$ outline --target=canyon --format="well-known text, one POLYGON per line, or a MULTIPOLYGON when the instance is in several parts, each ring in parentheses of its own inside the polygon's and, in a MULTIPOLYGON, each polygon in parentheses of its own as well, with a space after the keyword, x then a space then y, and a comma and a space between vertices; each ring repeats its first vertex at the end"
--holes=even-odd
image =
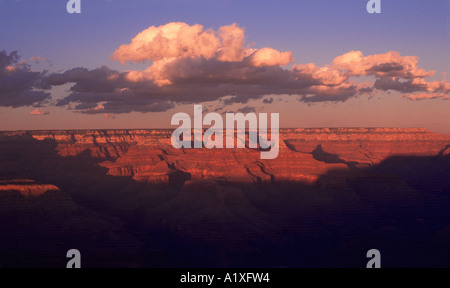
POLYGON ((405 266, 421 267, 448 266, 450 262, 450 251, 447 247, 450 233, 450 135, 443 135, 420 128, 280 128, 279 153, 276 159, 260 159, 260 148, 228 149, 175 149, 171 144, 172 129, 100 130, 0 131, 0 264, 4 267, 65 267, 65 252, 73 248, 80 249, 85 266, 96 267, 365 267, 367 249, 377 248, 382 252, 384 264, 394 267, 405 266))

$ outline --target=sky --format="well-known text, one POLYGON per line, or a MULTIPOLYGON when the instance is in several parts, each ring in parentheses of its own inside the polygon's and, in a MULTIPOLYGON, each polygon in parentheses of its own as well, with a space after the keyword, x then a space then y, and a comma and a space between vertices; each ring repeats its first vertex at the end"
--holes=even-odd
POLYGON ((280 127, 423 127, 439 133, 450 133, 450 0, 381 0, 381 14, 368 14, 365 0, 322 1, 287 1, 167 0, 163 1, 125 0, 81 0, 81 14, 67 14, 65 0, 0 0, 0 130, 73 129, 176 128, 170 125, 172 116, 178 112, 193 114, 194 104, 202 104, 205 112, 280 113, 280 127))

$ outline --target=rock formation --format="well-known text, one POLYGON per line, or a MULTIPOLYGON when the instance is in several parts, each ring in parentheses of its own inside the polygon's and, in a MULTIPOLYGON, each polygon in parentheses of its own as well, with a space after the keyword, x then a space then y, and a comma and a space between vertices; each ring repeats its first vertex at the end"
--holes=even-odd
POLYGON ((152 183, 168 183, 171 175, 180 171, 190 174, 190 180, 211 179, 220 179, 233 182, 284 181, 304 181, 312 183, 329 170, 337 168, 348 169, 355 167, 371 167, 380 163, 385 159, 392 156, 437 156, 440 152, 449 154, 450 135, 442 135, 420 128, 401 129, 397 128, 323 128, 319 129, 280 129, 280 154, 275 160, 259 160, 259 152, 255 149, 174 149, 170 142, 171 130, 103 130, 81 131, 35 131, 4 133, 2 135, 15 135, 28 134, 37 140, 51 139, 56 141, 59 156, 74 156, 84 151, 89 151, 92 157, 106 160, 99 165, 108 168, 108 175, 119 176, 129 176, 138 181, 146 181, 152 183))
POLYGON ((371 248, 380 249, 386 266, 450 266, 450 251, 447 246, 450 236, 450 136, 433 133, 425 129, 375 128, 321 128, 317 129, 280 129, 280 152, 276 159, 261 160, 259 149, 174 149, 170 143, 171 130, 104 130, 22 131, 0 132, 0 265, 7 267, 65 267, 65 252, 75 247, 84 255, 84 266, 177 267, 259 267, 365 267, 365 252, 371 248))

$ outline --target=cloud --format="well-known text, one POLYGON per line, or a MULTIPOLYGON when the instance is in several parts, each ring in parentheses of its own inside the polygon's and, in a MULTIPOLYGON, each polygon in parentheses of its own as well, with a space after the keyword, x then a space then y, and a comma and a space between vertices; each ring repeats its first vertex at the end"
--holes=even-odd
POLYGON ((417 94, 402 95, 402 97, 407 98, 411 100, 416 100, 435 99, 439 99, 437 98, 446 99, 444 100, 450 99, 450 96, 447 94, 431 93, 433 94, 425 93, 415 93, 417 94))
POLYGON ((291 69, 284 67, 293 61, 291 51, 282 52, 270 47, 264 47, 259 49, 246 46, 244 29, 235 24, 220 27, 217 31, 198 25, 176 22, 156 27, 152 26, 139 33, 127 44, 122 45, 113 53, 112 58, 123 63, 147 62, 149 66, 143 70, 117 71, 105 66, 91 70, 80 67, 47 76, 40 86, 45 88, 72 83, 69 94, 56 102, 56 106, 64 106, 77 112, 90 114, 99 113, 115 114, 133 112, 154 112, 165 111, 179 104, 188 104, 219 100, 224 106, 236 103, 245 104, 251 99, 260 99, 267 104, 272 103, 263 96, 293 95, 302 102, 343 102, 353 97, 387 91, 397 91, 405 94, 408 99, 448 98, 450 84, 445 81, 428 82, 425 78, 433 75, 435 71, 426 71, 418 66, 419 60, 418 56, 403 56, 396 51, 364 56, 361 51, 352 51, 336 57, 331 63, 320 67, 313 63, 292 65, 291 69))
POLYGON ((111 69, 105 66, 91 70, 84 68, 74 68, 63 73, 59 74, 52 74, 47 77, 45 84, 52 86, 62 85, 68 83, 75 83, 75 85, 70 88, 70 91, 77 92, 114 92, 117 88, 125 85, 125 81, 123 73, 111 69))
POLYGON ((47 110, 43 110, 39 108, 36 109, 30 112, 30 115, 47 115, 51 113, 47 110))
POLYGON ((314 86, 309 89, 309 93, 306 93, 298 99, 302 102, 324 102, 328 101, 339 102, 343 102, 354 96, 358 94, 358 91, 356 83, 350 82, 345 82, 337 86, 333 86, 319 85, 314 86))
POLYGON ((23 106, 39 105, 50 98, 50 94, 46 92, 42 91, 42 79, 45 73, 39 72, 35 72, 31 70, 29 65, 24 62, 19 62, 20 58, 15 50, 9 54, 5 51, 0 51, 0 106, 17 108, 23 106))
POLYGON ((333 61, 333 66, 338 69, 346 70, 351 75, 360 76, 367 75, 371 75, 382 78, 387 77, 400 77, 406 79, 422 78, 430 76, 434 74, 434 71, 426 71, 423 69, 418 68, 418 56, 401 56, 399 52, 395 51, 390 51, 384 54, 375 54, 364 57, 361 51, 352 51, 337 57, 333 61))
POLYGON ((241 108, 240 108, 236 111, 244 114, 255 112, 256 112, 256 108, 254 107, 246 106, 241 108))
POLYGON ((127 62, 151 61, 158 61, 175 58, 200 57, 207 59, 215 58, 220 61, 240 61, 254 50, 244 47, 244 30, 235 24, 221 27, 217 32, 210 29, 204 30, 203 26, 198 24, 191 26, 185 23, 177 22, 172 22, 158 27, 152 26, 141 32, 132 39, 131 43, 122 45, 114 52, 112 58, 123 63, 127 62))
POLYGON ((34 56, 29 59, 29 60, 35 62, 33 63, 39 64, 43 62, 49 62, 47 58, 40 56, 34 56))
POLYGON ((252 66, 258 67, 267 66, 279 66, 277 65, 283 66, 288 64, 292 62, 292 52, 280 52, 274 49, 266 47, 258 50, 249 56, 249 60, 252 66))
POLYGON ((221 27, 218 31, 206 30, 200 25, 190 26, 184 23, 171 23, 158 27, 153 26, 141 32, 128 44, 120 46, 111 57, 123 63, 145 61, 153 62, 147 69, 122 72, 105 67, 90 70, 83 68, 74 68, 63 73, 51 74, 46 81, 46 85, 53 86, 74 83, 70 90, 70 94, 57 102, 57 106, 76 105, 72 109, 84 113, 100 113, 100 111, 92 109, 101 104, 104 108, 101 113, 125 113, 133 111, 164 111, 173 107, 178 103, 193 103, 220 99, 225 96, 236 96, 244 102, 251 98, 258 98, 267 93, 277 92, 283 84, 291 81, 291 85, 285 85, 290 89, 299 84, 288 71, 278 66, 290 63, 292 56, 291 52, 280 52, 271 48, 264 48, 260 50, 245 47, 244 30, 235 24, 221 27))
POLYGON ((264 100, 263 98, 263 103, 268 104, 269 104, 273 103, 274 99, 272 98, 265 98, 264 100))
MULTIPOLYGON (((445 98, 445 94, 447 97, 450 90, 450 83, 443 81, 438 81, 428 82, 422 78, 418 78, 407 80, 403 80, 398 77, 391 77, 387 78, 381 78, 376 80, 374 84, 374 88, 385 91, 389 90, 400 91, 398 92, 408 93, 423 92, 420 94, 425 94, 430 93, 436 95, 442 95, 442 98, 445 98)), ((416 97, 407 97, 413 99, 416 97)), ((434 96, 430 98, 435 98, 434 96)))
POLYGON ((329 85, 327 86, 339 85, 347 81, 350 76, 348 72, 345 72, 334 67, 329 65, 321 67, 317 67, 313 62, 308 64, 293 65, 292 71, 298 78, 302 78, 311 79, 311 84, 316 85, 329 85))

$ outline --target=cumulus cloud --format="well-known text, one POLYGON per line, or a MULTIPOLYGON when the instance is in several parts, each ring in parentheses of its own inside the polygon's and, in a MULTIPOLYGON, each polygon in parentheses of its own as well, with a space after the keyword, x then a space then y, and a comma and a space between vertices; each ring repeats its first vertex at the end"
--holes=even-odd
POLYGON ((252 66, 260 67, 265 66, 279 66, 277 65, 283 66, 288 64, 292 62, 292 52, 288 51, 289 52, 280 52, 274 49, 266 47, 255 51, 252 55, 249 56, 249 60, 252 66))
POLYGON ((30 115, 36 115, 34 116, 41 115, 47 115, 51 113, 47 110, 44 110, 40 108, 38 108, 30 112, 30 115))
POLYGON ((215 58, 221 61, 241 61, 244 57, 249 55, 254 50, 249 48, 244 48, 244 30, 235 24, 221 27, 217 32, 210 29, 205 30, 203 26, 198 24, 191 26, 185 23, 177 22, 172 22, 158 27, 152 26, 141 32, 131 40, 131 43, 120 46, 114 53, 112 58, 123 63, 129 61, 134 62, 150 60, 151 61, 159 61, 163 60, 184 57, 201 57, 207 59, 215 58))
POLYGON ((346 71, 351 75, 359 76, 366 75, 372 75, 383 78, 386 77, 400 77, 406 79, 422 78, 433 75, 435 71, 426 71, 423 69, 418 68, 418 56, 401 56, 399 52, 395 51, 390 51, 384 54, 377 54, 364 57, 361 51, 352 51, 337 57, 333 61, 333 66, 338 69, 342 69, 346 71))
POLYGON ((349 77, 349 73, 338 69, 329 65, 321 67, 317 67, 313 62, 308 64, 293 65, 292 72, 299 78, 310 78, 313 83, 317 85, 329 85, 327 86, 339 85, 347 81, 349 77))
POLYGON ((73 83, 68 95, 57 102, 57 106, 64 106, 81 113, 127 113, 132 111, 145 112, 165 111, 179 104, 197 103, 222 99, 223 106, 236 103, 245 104, 248 100, 262 98, 267 105, 273 102, 263 98, 266 95, 294 95, 302 102, 344 101, 360 95, 372 95, 380 91, 397 91, 406 95, 410 100, 441 98, 448 98, 450 84, 445 81, 428 82, 425 78, 433 75, 435 71, 426 71, 418 66, 419 60, 418 56, 404 56, 395 51, 365 56, 361 51, 352 51, 336 57, 331 63, 320 67, 313 63, 303 64, 294 64, 291 69, 284 66, 293 62, 291 51, 279 51, 273 48, 265 47, 259 49, 246 46, 244 29, 235 24, 221 27, 217 31, 198 25, 175 22, 157 27, 152 26, 139 33, 127 44, 122 45, 113 53, 112 58, 123 63, 147 62, 149 67, 143 70, 119 71, 104 66, 96 69, 76 68, 64 72, 50 75, 41 83, 42 87, 50 87, 69 83, 73 83), (361 81, 355 82, 359 76, 361 81))
POLYGON ((221 27, 216 31, 206 30, 200 25, 190 25, 183 23, 171 23, 158 27, 153 26, 143 31, 131 40, 131 43, 120 46, 111 57, 123 63, 130 62, 148 61, 152 64, 143 71, 138 70, 121 72, 105 67, 90 70, 83 68, 75 68, 65 72, 51 75, 46 80, 47 85, 52 86, 73 83, 68 96, 57 102, 60 107, 72 104, 71 108, 83 113, 126 113, 132 111, 164 111, 173 107, 177 103, 192 103, 219 99, 225 96, 237 96, 245 102, 252 98, 259 98, 268 92, 278 93, 284 83, 291 82, 285 89, 287 91, 300 84, 288 70, 281 69, 280 65, 288 64, 292 59, 292 52, 281 52, 271 48, 254 49, 245 47, 244 30, 235 24, 221 27), (103 108, 102 111, 94 108, 101 104, 103 108))
POLYGON ((42 90, 42 79, 44 75, 42 72, 35 72, 31 70, 29 65, 24 62, 19 62, 20 58, 15 50, 9 54, 5 51, 0 51, 0 106, 17 108, 23 106, 39 105, 50 98, 50 94, 42 90))

